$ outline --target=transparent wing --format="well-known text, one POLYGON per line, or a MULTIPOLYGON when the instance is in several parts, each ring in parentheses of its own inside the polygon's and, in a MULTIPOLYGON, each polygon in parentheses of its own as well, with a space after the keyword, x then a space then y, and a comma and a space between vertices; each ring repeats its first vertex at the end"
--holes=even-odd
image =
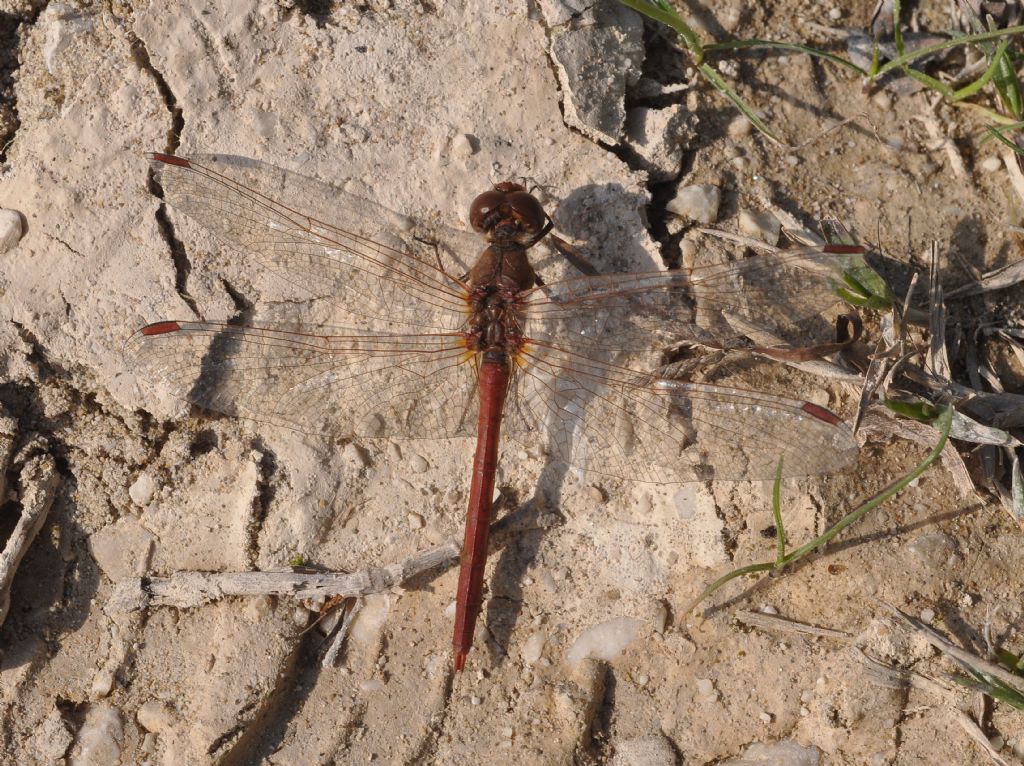
POLYGON ((352 334, 337 328, 294 326, 242 326, 218 322, 165 321, 150 325, 133 334, 126 346, 132 364, 144 375, 165 382, 175 395, 212 410, 331 438, 351 436, 421 438, 476 436, 478 406, 476 361, 459 333, 390 334, 361 331, 352 334))
POLYGON ((860 258, 860 249, 828 246, 793 250, 783 254, 760 256, 690 270, 602 275, 565 280, 531 290, 523 295, 528 336, 543 344, 567 347, 582 352, 592 348, 604 361, 616 358, 615 350, 637 359, 686 341, 722 346, 732 345, 743 335, 742 324, 758 326, 799 345, 819 341, 808 335, 808 324, 820 320, 820 314, 841 301, 836 292, 846 268, 860 258))
POLYGON ((453 331, 463 324, 467 293, 459 281, 482 248, 479 242, 445 228, 443 242, 427 244, 437 229, 311 178, 250 159, 225 155, 197 155, 187 158, 150 153, 151 166, 168 202, 227 244, 291 284, 334 304, 341 315, 365 317, 413 327, 453 331))
POLYGON ((811 403, 752 391, 683 381, 655 373, 661 351, 686 340, 727 347, 737 343, 743 324, 752 324, 798 341, 805 339, 804 325, 841 300, 835 291, 845 270, 860 257, 859 250, 843 247, 807 248, 691 270, 641 274, 611 274, 560 281, 522 294, 526 338, 507 405, 506 434, 520 441, 545 443, 553 457, 591 472, 656 482, 716 479, 770 479, 781 457, 787 477, 830 472, 852 462, 857 450, 851 431, 831 413, 811 403))
POLYGON ((589 472, 654 483, 714 480, 761 480, 773 478, 780 458, 784 460, 783 476, 811 475, 835 471, 853 462, 858 449, 851 430, 833 414, 814 404, 753 391, 673 380, 611 364, 561 348, 532 343, 524 349, 506 408, 505 434, 525 444, 545 444, 552 457, 589 472))

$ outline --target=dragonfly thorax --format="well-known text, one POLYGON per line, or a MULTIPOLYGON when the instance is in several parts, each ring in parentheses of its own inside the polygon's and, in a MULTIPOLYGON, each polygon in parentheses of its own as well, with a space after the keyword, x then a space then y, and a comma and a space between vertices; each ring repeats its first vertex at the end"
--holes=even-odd
POLYGON ((515 287, 493 285, 476 290, 471 298, 474 308, 470 326, 471 345, 475 350, 488 353, 514 354, 522 342, 521 325, 521 311, 517 306, 516 295, 518 291, 515 287))

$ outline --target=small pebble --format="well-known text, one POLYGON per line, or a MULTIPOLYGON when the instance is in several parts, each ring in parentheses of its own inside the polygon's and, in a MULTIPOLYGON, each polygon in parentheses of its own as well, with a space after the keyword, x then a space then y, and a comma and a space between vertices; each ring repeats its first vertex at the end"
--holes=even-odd
POLYGON ((669 611, 667 606, 664 601, 659 601, 655 607, 652 621, 652 625, 654 632, 660 635, 664 634, 666 629, 669 615, 669 611))
POLYGON ((141 472, 128 491, 129 497, 138 507, 146 507, 151 501, 155 491, 155 483, 152 477, 146 472, 141 472))
POLYGON ((997 751, 1001 750, 1004 746, 1005 742, 1004 738, 1000 735, 994 735, 989 741, 989 743, 993 749, 997 751))
POLYGON ((989 156, 984 159, 980 164, 982 170, 989 173, 997 171, 1003 167, 1003 163, 999 157, 989 156))
POLYGON ((470 697, 470 703, 475 706, 476 706, 480 705, 482 701, 480 697, 474 695, 470 697))
POLYGON ((550 571, 545 569, 539 575, 539 580, 542 586, 550 593, 555 593, 557 590, 557 586, 554 577, 550 571))
POLYGON ((453 156, 464 159, 472 156, 475 152, 472 137, 467 134, 459 134, 451 141, 451 152, 453 156))
POLYGON ((740 139, 749 136, 752 130, 752 123, 746 116, 738 116, 730 122, 727 130, 730 138, 734 140, 740 139))
POLYGON ((713 224, 717 219, 721 196, 721 192, 717 186, 709 184, 687 186, 680 188, 674 198, 667 204, 666 209, 677 216, 695 221, 702 224, 713 224))
POLYGON ((136 718, 140 726, 147 731, 155 733, 160 733, 172 727, 175 721, 175 717, 172 711, 163 703, 157 700, 151 700, 141 705, 136 714, 136 718))
POLYGON ((610 662, 618 657, 637 636, 643 623, 640 620, 628 617, 619 617, 588 628, 576 638, 566 653, 566 659, 570 665, 575 665, 590 657, 610 662))
POLYGON ((872 100, 876 106, 885 111, 891 110, 892 104, 892 98, 885 90, 876 92, 872 98, 872 100))
POLYGON ((424 473, 428 468, 428 463, 425 458, 417 454, 412 456, 409 461, 409 468, 415 473, 424 473))
POLYGON ((374 437, 380 436, 383 432, 384 428, 384 420, 380 414, 374 413, 365 418, 361 423, 359 433, 367 436, 374 437))
POLYGON ((79 728, 76 740, 78 751, 74 764, 92 765, 121 763, 121 745, 124 735, 124 729, 119 710, 104 704, 89 707, 84 724, 79 728))
POLYGON ((536 665, 539 660, 544 653, 544 645, 547 639, 543 633, 538 632, 526 639, 519 651, 522 657, 522 662, 528 665, 536 665))
POLYGON ((15 247, 20 240, 23 234, 22 224, 20 215, 15 210, 0 209, 0 253, 6 253, 15 247))
POLYGON ((360 471, 366 469, 370 464, 369 458, 365 450, 353 443, 349 443, 343 448, 342 459, 345 464, 355 470, 360 471))
POLYGON ((425 524, 424 518, 419 514, 414 512, 410 512, 407 517, 410 529, 417 530, 423 528, 425 524))
POLYGON ((829 10, 828 15, 829 19, 833 21, 839 21, 842 17, 842 12, 838 7, 834 7, 829 10))
POLYGON ((750 162, 747 157, 739 156, 731 160, 730 163, 737 171, 744 172, 749 168, 750 162))
POLYGON ((927 623, 931 623, 935 617, 935 613, 933 609, 925 608, 920 613, 920 618, 922 622, 927 623))
POLYGON ((672 766, 678 762, 674 748, 664 736, 654 735, 615 741, 614 746, 615 755, 610 762, 611 766, 672 766))
POLYGON ((649 681, 649 677, 645 674, 640 674, 636 679, 637 684, 642 687, 646 685, 649 681))
POLYGON ((706 697, 711 696, 714 692, 714 687, 713 682, 709 679, 698 679, 696 685, 698 693, 702 696, 706 697))
POLYGON ((773 716, 767 712, 763 712, 759 715, 759 719, 765 724, 769 724, 773 721, 773 716))
POLYGON ((366 679, 368 680, 363 680, 358 683, 358 687, 363 694, 368 694, 380 691, 384 689, 384 682, 378 679, 366 679))
POLYGON ((773 615, 778 615, 778 610, 774 606, 768 605, 762 605, 759 611, 764 614, 773 615))
POLYGON ((90 697, 93 699, 99 699, 108 696, 112 691, 115 681, 114 672, 106 667, 97 672, 93 679, 90 689, 90 697))
POLYGON ((784 160, 787 165, 794 167, 799 164, 799 158, 794 155, 787 155, 784 160))
POLYGON ((740 210, 738 224, 740 233, 773 245, 777 244, 781 231, 781 222, 769 211, 740 210))

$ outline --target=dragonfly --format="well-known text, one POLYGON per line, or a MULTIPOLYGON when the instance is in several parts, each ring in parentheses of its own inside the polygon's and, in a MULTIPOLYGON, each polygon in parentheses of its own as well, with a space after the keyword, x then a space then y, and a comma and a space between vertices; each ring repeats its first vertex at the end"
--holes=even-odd
POLYGON ((591 474, 658 484, 716 480, 766 480, 774 477, 781 458, 785 477, 836 472, 855 461, 858 448, 851 429, 836 414, 810 401, 686 379, 665 366, 665 352, 686 343, 733 348, 749 325, 798 327, 838 303, 843 271, 855 263, 860 249, 843 245, 807 247, 684 270, 593 274, 543 281, 531 263, 527 252, 551 234, 553 223, 536 196, 516 182, 498 183, 475 198, 468 214, 473 233, 420 221, 306 176, 251 159, 225 155, 176 156, 154 152, 147 155, 166 202, 201 226, 248 263, 273 274, 308 300, 305 310, 282 321, 167 319, 144 326, 127 341, 127 350, 139 375, 161 382, 177 395, 203 408, 295 430, 328 440, 476 438, 457 592, 453 645, 454 669, 464 669, 481 606, 500 441, 505 437, 591 474))

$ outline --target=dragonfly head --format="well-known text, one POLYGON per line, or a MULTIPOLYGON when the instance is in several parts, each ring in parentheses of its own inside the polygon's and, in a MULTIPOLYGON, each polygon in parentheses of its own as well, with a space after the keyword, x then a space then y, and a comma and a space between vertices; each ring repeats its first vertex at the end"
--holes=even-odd
POLYGON ((502 239, 513 239, 524 244, 533 242, 544 227, 547 216, 539 201, 522 186, 512 182, 503 182, 495 185, 492 189, 477 196, 470 209, 470 222, 474 230, 485 234, 489 240, 502 239))

